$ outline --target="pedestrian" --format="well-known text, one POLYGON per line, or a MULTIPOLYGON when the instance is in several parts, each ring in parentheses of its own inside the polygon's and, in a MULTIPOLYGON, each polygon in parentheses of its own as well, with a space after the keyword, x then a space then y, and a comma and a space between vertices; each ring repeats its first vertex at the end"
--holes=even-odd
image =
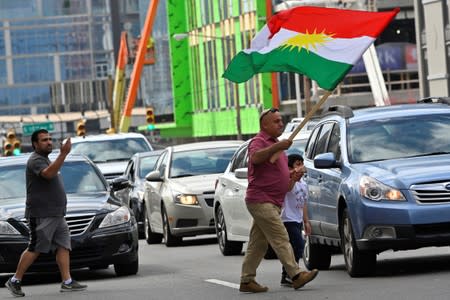
MULTIPOLYGON (((294 153, 288 155, 288 165, 290 172, 289 190, 286 194, 281 213, 281 218, 288 233, 290 242, 293 249, 296 262, 298 263, 303 254, 304 242, 302 235, 302 229, 304 228, 306 235, 309 235, 311 231, 311 227, 309 222, 306 201, 307 203, 308 191, 306 183, 303 179, 303 176, 306 172, 303 162, 303 158, 300 154, 294 153)), ((291 286, 292 282, 284 267, 282 267, 281 284, 284 285, 291 286)))
POLYGON ((62 180, 59 171, 71 149, 71 141, 69 137, 61 146, 59 154, 52 163, 48 157, 53 148, 51 136, 46 129, 40 129, 32 133, 31 141, 34 151, 30 156, 27 162, 26 173, 26 189, 27 193, 25 215, 29 225, 30 238, 28 246, 21 255, 15 274, 5 284, 13 296, 20 297, 26 296, 21 288, 22 279, 27 270, 38 257, 42 253, 56 252, 56 260, 62 279, 60 291, 64 292, 85 290, 87 286, 79 283, 71 278, 70 269, 70 261, 71 241, 69 228, 65 218, 67 199, 62 180))
POLYGON ((248 147, 248 186, 246 194, 246 206, 253 219, 246 252, 242 266, 239 291, 244 292, 266 292, 268 288, 257 283, 255 279, 257 269, 267 250, 269 242, 292 281, 292 287, 296 289, 301 288, 317 276, 319 270, 301 271, 296 261, 292 247, 289 241, 289 237, 280 216, 281 208, 288 189, 290 179, 285 150, 291 146, 292 142, 288 139, 279 141, 277 138, 282 134, 283 126, 281 115, 276 107, 262 111, 260 118, 260 131, 251 141, 248 147), (281 152, 279 158, 273 163, 269 160, 276 152, 281 152))

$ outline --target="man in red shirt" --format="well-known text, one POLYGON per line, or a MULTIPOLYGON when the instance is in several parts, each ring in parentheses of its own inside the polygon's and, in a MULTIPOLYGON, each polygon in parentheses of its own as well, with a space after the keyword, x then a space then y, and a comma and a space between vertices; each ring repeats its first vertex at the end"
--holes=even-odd
POLYGON ((256 271, 268 248, 268 242, 271 245, 292 281, 292 286, 296 289, 300 288, 317 276, 319 270, 301 271, 295 259, 289 237, 281 219, 280 214, 285 195, 288 191, 290 176, 285 150, 291 146, 293 141, 276 139, 282 134, 284 125, 278 109, 271 108, 262 112, 260 116, 260 131, 252 140, 248 148, 249 157, 248 172, 248 186, 246 196, 246 205, 253 218, 253 222, 250 233, 249 240, 242 267, 240 288, 240 292, 266 292, 268 288, 260 285, 255 281, 256 271), (270 163, 270 159, 277 151, 282 153, 274 163, 270 163))

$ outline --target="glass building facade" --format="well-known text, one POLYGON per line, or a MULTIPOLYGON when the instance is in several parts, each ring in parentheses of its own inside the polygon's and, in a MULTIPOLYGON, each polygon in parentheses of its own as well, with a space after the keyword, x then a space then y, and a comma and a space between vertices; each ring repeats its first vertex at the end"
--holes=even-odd
POLYGON ((0 0, 0 115, 16 115, 39 114, 104 109, 108 106, 108 92, 111 84, 110 79, 114 71, 114 57, 109 0, 0 0))

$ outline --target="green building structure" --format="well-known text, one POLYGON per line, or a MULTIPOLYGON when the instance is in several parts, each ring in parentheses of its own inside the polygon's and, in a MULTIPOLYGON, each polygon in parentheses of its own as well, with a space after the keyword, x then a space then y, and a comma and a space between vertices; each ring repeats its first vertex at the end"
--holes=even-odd
POLYGON ((261 110, 272 106, 271 79, 270 74, 257 75, 246 83, 236 84, 221 77, 230 60, 241 50, 250 47, 250 41, 266 22, 266 0, 188 0, 183 2, 175 1, 167 1, 169 46, 170 52, 174 109, 174 123, 156 124, 162 137, 219 137, 232 136, 240 138, 244 135, 253 134, 259 131, 258 117, 261 110))

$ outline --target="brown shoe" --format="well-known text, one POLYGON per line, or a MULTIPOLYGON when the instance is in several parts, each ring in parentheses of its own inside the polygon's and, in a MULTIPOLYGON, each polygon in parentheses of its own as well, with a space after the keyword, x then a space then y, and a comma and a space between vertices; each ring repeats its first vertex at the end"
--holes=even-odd
POLYGON ((302 287, 307 283, 311 281, 317 276, 318 272, 318 270, 316 269, 314 269, 310 271, 309 272, 305 271, 299 273, 298 277, 294 280, 292 280, 292 285, 294 289, 298 289, 302 287))
POLYGON ((268 287, 262 286, 255 281, 251 280, 253 281, 246 283, 241 282, 240 285, 239 291, 242 292, 259 293, 268 291, 268 287))

